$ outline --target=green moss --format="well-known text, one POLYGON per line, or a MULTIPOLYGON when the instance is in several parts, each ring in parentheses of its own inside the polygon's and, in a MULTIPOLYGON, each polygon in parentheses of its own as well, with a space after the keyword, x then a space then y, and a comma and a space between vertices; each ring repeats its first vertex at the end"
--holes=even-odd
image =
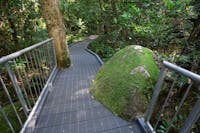
POLYGON ((92 86, 92 90, 91 91, 95 98, 101 102, 109 109, 116 114, 120 115, 125 119, 130 119, 133 115, 138 115, 144 112, 149 101, 148 97, 152 94, 152 89, 157 79, 159 72, 159 70, 154 60, 152 51, 146 48, 142 48, 142 53, 137 50, 135 50, 135 46, 132 45, 125 48, 116 53, 110 60, 106 62, 104 66, 100 69, 92 86), (133 70, 139 66, 144 66, 149 73, 150 77, 145 78, 145 76, 139 72, 134 74, 130 74, 132 70, 133 70))

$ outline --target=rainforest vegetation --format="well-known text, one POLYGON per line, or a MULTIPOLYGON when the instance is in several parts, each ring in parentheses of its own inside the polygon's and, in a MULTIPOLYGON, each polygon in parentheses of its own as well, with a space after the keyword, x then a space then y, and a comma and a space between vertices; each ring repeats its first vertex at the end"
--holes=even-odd
MULTIPOLYGON (((67 44, 71 44, 86 39, 90 35, 98 35, 98 38, 92 42, 89 46, 90 49, 95 52, 106 62, 117 52, 129 45, 140 45, 152 50, 155 56, 156 61, 159 67, 161 66, 163 60, 167 60, 200 75, 200 0, 54 0, 48 0, 48 2, 44 0, 0 0, 0 57, 7 55, 42 41, 50 37, 54 38, 56 43, 58 63, 58 66, 62 69, 69 67, 71 64, 69 57, 67 44), (53 1, 58 3, 53 5, 53 1), (58 49, 62 49, 59 53, 58 49)), ((0 104, 11 118, 17 131, 19 130, 19 124, 17 124, 17 118, 13 118, 11 108, 6 96, 2 88, 3 85, 0 85, 0 104)), ((199 96, 199 89, 198 91, 194 91, 190 94, 191 98, 188 103, 194 103, 199 96)), ((0 124, 0 131, 10 132, 6 125, 0 124)), ((161 125, 160 132, 164 132, 169 123, 165 122, 161 125)), ((194 132, 198 132, 200 128, 200 123, 198 122, 194 128, 194 132)), ((13 98, 17 99, 12 87, 10 87, 9 90, 13 98)), ((14 99, 18 112, 21 109, 18 101, 14 99)), ((182 91, 178 91, 177 96, 182 96, 182 91)), ((0 123, 4 123, 4 119, 0 116, 0 123)), ((3 79, 6 79, 6 76, 1 72, 3 79)), ((166 97, 167 94, 164 91, 162 95, 166 97)), ((181 81, 185 78, 180 78, 180 83, 182 86, 181 81)), ((184 115, 181 115, 179 119, 180 121, 184 115)), ((9 81, 5 85, 10 86, 9 81)))
MULTIPOLYGON (((95 51, 103 58, 107 59, 113 55, 118 50, 128 45, 135 44, 144 46, 152 49, 157 52, 160 58, 166 58, 171 61, 176 62, 195 72, 199 72, 199 62, 200 54, 199 52, 200 48, 199 44, 200 32, 200 5, 198 0, 158 0, 154 1, 148 0, 88 0, 61 0, 59 5, 63 15, 68 42, 69 44, 75 40, 80 40, 89 35, 94 34, 99 35, 99 39, 97 39, 91 47, 95 51)), ((1 56, 11 53, 40 41, 44 40, 47 36, 46 24, 42 15, 42 9, 38 0, 15 0, 9 1, 5 0, 1 0, 0 16, 1 14, 0 23, 0 34, 1 56)))

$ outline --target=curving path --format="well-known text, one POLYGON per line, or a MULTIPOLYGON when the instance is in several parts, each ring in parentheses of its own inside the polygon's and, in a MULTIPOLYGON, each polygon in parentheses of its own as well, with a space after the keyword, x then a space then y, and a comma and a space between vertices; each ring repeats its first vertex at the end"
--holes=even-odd
POLYGON ((92 81, 95 77, 96 73, 101 66, 95 56, 89 53, 85 49, 91 40, 77 43, 70 47, 70 52, 73 66, 68 69, 64 71, 59 71, 56 76, 55 80, 53 84, 54 89, 50 91, 39 116, 37 120, 36 127, 34 131, 36 133, 135 133, 139 132, 140 133, 136 124, 127 122, 115 116, 109 111, 101 104, 91 98, 91 94, 89 92, 89 88, 92 81))

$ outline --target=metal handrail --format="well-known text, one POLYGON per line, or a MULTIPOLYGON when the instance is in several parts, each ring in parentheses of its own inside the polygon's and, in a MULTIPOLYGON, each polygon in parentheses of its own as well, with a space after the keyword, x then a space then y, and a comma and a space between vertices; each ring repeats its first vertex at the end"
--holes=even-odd
MULTIPOLYGON (((155 127, 154 127, 150 124, 150 120, 152 116, 158 97, 162 88, 162 85, 167 72, 167 69, 175 72, 179 75, 183 75, 191 80, 191 81, 185 92, 183 97, 180 102, 176 111, 173 117, 172 122, 173 122, 175 118, 183 104, 185 100, 188 95, 191 88, 194 83, 198 83, 197 84, 200 89, 200 77, 199 75, 185 69, 166 61, 164 61, 161 69, 160 74, 158 78, 156 86, 155 86, 151 101, 148 108, 146 115, 144 118, 140 118, 139 116, 138 120, 140 124, 146 132, 152 132, 152 133, 156 132, 157 125, 160 119, 160 115, 155 125, 155 127)), ((188 133, 192 127, 193 124, 197 121, 200 116, 200 106, 199 108, 200 103, 200 99, 198 99, 195 104, 190 113, 188 117, 184 123, 180 130, 180 133, 188 133)), ((170 97, 169 96, 171 92, 174 87, 175 82, 177 81, 177 76, 173 81, 173 82, 169 90, 169 92, 167 98, 166 98, 161 110, 160 109, 160 114, 162 114, 164 110, 165 106, 167 102, 170 97)), ((168 127, 167 131, 167 133, 169 129, 168 127)))
POLYGON ((18 51, 6 56, 1 57, 0 60, 0 64, 2 64, 9 61, 10 60, 14 59, 20 56, 21 55, 26 53, 36 48, 41 46, 42 45, 46 44, 48 42, 53 40, 53 38, 50 38, 46 40, 33 45, 18 51))
MULTIPOLYGON (((39 113, 46 98, 49 91, 47 90, 53 86, 49 86, 53 81, 58 70, 57 67, 56 55, 55 50, 53 38, 51 38, 46 40, 11 54, 0 58, 0 64, 3 69, 1 69, 0 78, 0 83, 3 88, 1 91, 4 91, 8 98, 8 104, 10 104, 14 112, 13 113, 17 119, 21 127, 21 131, 19 132, 24 132, 31 129, 32 131, 33 122, 39 113), (14 103, 14 101, 19 101, 21 107, 24 113, 19 114, 14 103), (16 95, 15 100, 13 100, 9 92, 9 88, 14 89, 16 95), (23 115, 26 119, 25 123, 21 118, 23 115)), ((10 128, 11 132, 15 133, 16 132, 12 124, 4 110, 5 105, 1 106, 0 112, 3 116, 3 117, 10 128)))
POLYGON ((187 70, 178 66, 166 61, 165 62, 164 60, 163 65, 169 69, 170 69, 179 73, 185 76, 186 76, 194 81, 199 82, 200 84, 200 75, 197 74, 187 70))

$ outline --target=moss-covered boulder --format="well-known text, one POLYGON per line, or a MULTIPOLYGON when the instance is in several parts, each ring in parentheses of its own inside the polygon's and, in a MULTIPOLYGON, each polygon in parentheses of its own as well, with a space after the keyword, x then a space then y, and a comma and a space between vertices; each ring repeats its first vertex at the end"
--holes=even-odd
POLYGON ((105 105, 109 109, 114 113, 128 120, 138 115, 143 115, 147 108, 147 104, 149 103, 153 88, 156 82, 159 72, 159 70, 154 60, 153 52, 149 49, 139 46, 135 45, 131 45, 126 47, 118 52, 108 61, 102 67, 97 74, 95 81, 93 83, 91 91, 95 98, 105 105))

